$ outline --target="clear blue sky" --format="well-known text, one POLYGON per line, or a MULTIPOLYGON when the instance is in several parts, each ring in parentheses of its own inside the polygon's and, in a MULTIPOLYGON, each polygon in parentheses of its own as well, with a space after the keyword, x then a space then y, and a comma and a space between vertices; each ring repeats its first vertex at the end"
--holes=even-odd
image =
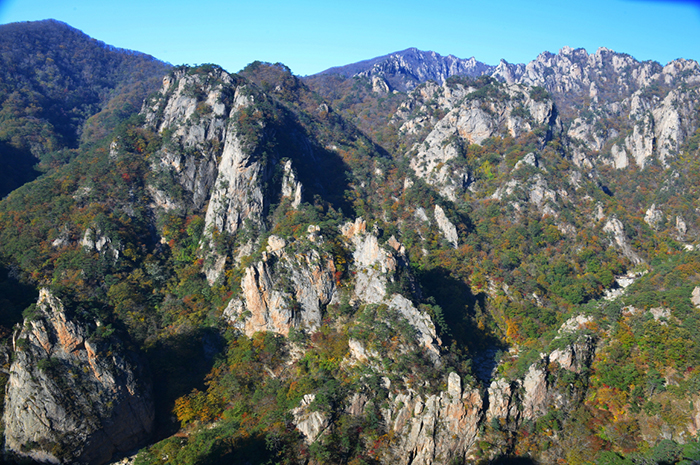
POLYGON ((472 57, 489 64, 497 64, 501 58, 513 63, 528 62, 544 51, 557 52, 562 46, 583 47, 592 53, 601 46, 629 54, 640 60, 654 60, 664 64, 679 57, 700 60, 700 5, 699 1, 591 0, 585 2, 505 0, 435 0, 429 1, 344 0, 284 0, 214 0, 184 1, 124 0, 120 2, 96 0, 0 0, 0 24, 51 18, 65 22, 110 45, 144 52, 173 64, 215 63, 234 73, 254 60, 285 63, 296 75, 305 75, 412 47, 465 58, 472 57))

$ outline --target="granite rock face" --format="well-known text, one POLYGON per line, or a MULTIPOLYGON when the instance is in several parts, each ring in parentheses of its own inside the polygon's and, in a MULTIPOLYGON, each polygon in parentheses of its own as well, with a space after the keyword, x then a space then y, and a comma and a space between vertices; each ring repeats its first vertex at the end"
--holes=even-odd
MULTIPOLYGON (((580 336, 548 354, 542 354, 541 359, 532 364, 522 378, 509 381, 501 377, 494 378, 483 393, 475 385, 464 385, 458 373, 450 373, 445 381, 446 389, 438 394, 421 395, 410 389, 390 395, 388 405, 382 412, 391 441, 385 461, 409 465, 460 462, 476 460, 477 442, 483 439, 483 425, 498 423, 506 431, 515 431, 526 421, 535 421, 554 408, 565 411, 573 410, 582 400, 586 391, 570 383, 578 377, 585 376, 595 354, 596 341, 588 336, 580 336)), ((564 335, 580 328, 578 320, 568 327, 563 327, 560 333, 564 335)), ((361 363, 367 363, 367 352, 362 351, 361 363)))
POLYGON ((307 443, 313 443, 319 436, 329 425, 329 418, 319 411, 311 409, 310 405, 315 401, 315 394, 306 394, 298 407, 292 409, 292 414, 294 418, 294 422, 296 427, 304 436, 307 443))
MULTIPOLYGON (((289 242, 275 235, 268 236, 266 249, 261 260, 247 267, 241 282, 242 293, 240 297, 232 299, 224 312, 224 317, 250 336, 257 331, 272 331, 286 336, 292 328, 313 331, 320 326, 324 310, 327 305, 338 301, 335 264, 332 256, 323 251, 324 239, 318 232, 318 226, 310 225, 306 237, 289 242)), ((407 273, 407 259, 404 248, 394 239, 390 239, 384 247, 380 245, 375 234, 366 232, 366 223, 361 217, 354 222, 341 226, 341 232, 347 241, 346 245, 351 253, 355 280, 350 296, 351 302, 369 304, 384 304, 405 318, 416 331, 416 340, 430 351, 434 357, 439 357, 439 341, 434 324, 428 315, 418 310, 410 300, 401 294, 389 291, 392 284, 396 284, 402 273, 407 273)))
MULTIPOLYGON (((186 197, 193 208, 201 208, 208 202, 205 219, 207 231, 215 228, 219 231, 234 232, 247 220, 259 225, 265 201, 262 189, 266 174, 260 154, 256 152, 256 138, 245 138, 233 123, 241 112, 253 105, 254 97, 249 87, 222 70, 214 69, 205 74, 189 74, 183 70, 165 78, 159 95, 151 102, 146 102, 142 111, 147 124, 162 134, 167 133, 170 140, 159 152, 152 169, 160 175, 156 179, 171 179, 188 193, 186 197)), ((150 186, 164 198, 169 198, 165 181, 157 182, 150 186)), ((258 130, 264 131, 264 124, 261 120, 258 130)))
MULTIPOLYGON (((194 208, 201 208, 207 201, 217 176, 217 159, 221 154, 227 129, 226 120, 232 112, 247 102, 241 91, 233 97, 233 103, 223 98, 224 91, 235 84, 230 76, 222 71, 212 71, 208 76, 196 75, 189 75, 184 69, 162 79, 163 85, 158 95, 153 100, 145 102, 142 111, 147 126, 162 134, 167 131, 170 135, 170 143, 163 146, 153 163, 153 170, 161 176, 151 187, 163 199, 170 199, 173 182, 182 187, 188 194, 188 200, 194 208)), ((163 200, 163 205, 170 205, 175 202, 163 200)))
POLYGON ((435 205, 434 210, 434 214, 437 225, 440 230, 447 241, 451 244, 453 248, 458 248, 458 237, 457 230, 455 226, 447 217, 443 209, 439 205, 435 205))
POLYGON ((395 53, 347 66, 328 69, 319 74, 338 74, 347 77, 351 76, 366 77, 371 79, 373 84, 378 81, 383 82, 375 88, 375 92, 384 93, 391 91, 405 91, 413 89, 427 81, 433 81, 443 84, 450 76, 479 76, 491 72, 495 67, 479 62, 473 57, 466 59, 461 59, 452 55, 444 56, 432 51, 422 51, 415 48, 411 48, 395 53))
MULTIPOLYGON (((684 142, 692 136, 700 118, 697 109, 700 79, 700 66, 696 61, 683 59, 674 60, 665 66, 649 61, 641 62, 628 55, 601 48, 590 54, 585 50, 565 47, 557 53, 544 52, 531 62, 524 64, 512 64, 502 60, 498 66, 488 66, 471 60, 462 60, 412 49, 343 68, 327 71, 354 70, 357 76, 397 83, 392 86, 402 91, 412 91, 395 115, 399 120, 418 105, 433 101, 442 111, 455 111, 455 104, 466 95, 462 90, 446 92, 446 79, 451 76, 490 76, 508 86, 521 85, 528 91, 540 87, 550 93, 565 124, 561 127, 568 138, 573 161, 580 167, 589 169, 599 164, 625 169, 633 164, 642 169, 657 161, 665 168, 677 156, 684 142)), ((446 128, 460 128, 460 135, 477 144, 506 127, 512 136, 533 129, 523 122, 504 116, 503 108, 489 107, 477 101, 443 121, 423 112, 401 123, 402 135, 433 128, 444 134, 446 128)), ((440 142, 441 154, 431 153, 434 163, 427 162, 426 173, 430 173, 436 165, 457 157, 458 150, 444 142, 445 137, 432 134, 420 142, 427 143, 426 151, 440 142)), ((444 168, 433 174, 433 184, 444 184, 449 174, 452 178, 449 183, 468 185, 471 180, 467 173, 450 173, 450 168, 444 168)), ((527 101, 523 106, 537 120, 542 120, 527 101)), ((455 191, 443 188, 443 195, 454 197, 455 191)))
MULTIPOLYGON (((410 92, 397 112, 400 121, 403 113, 413 110, 420 99, 415 96, 433 94, 422 102, 434 101, 441 110, 452 111, 454 106, 445 105, 445 92, 435 93, 434 89, 444 87, 450 76, 472 77, 490 76, 509 86, 521 85, 530 90, 540 88, 550 93, 564 122, 563 129, 568 137, 572 159, 579 167, 589 169, 601 164, 624 170, 633 164, 642 169, 657 161, 667 169, 687 139, 692 136, 700 118, 697 109, 700 79, 700 65, 694 60, 676 59, 663 66, 657 62, 637 60, 631 56, 602 47, 593 53, 564 46, 558 53, 543 52, 536 59, 524 64, 512 64, 503 60, 496 66, 485 65, 471 58, 467 60, 411 49, 346 66, 327 70, 322 73, 365 79, 373 84, 377 93, 386 93, 388 89, 410 92)), ((461 110, 458 120, 471 141, 477 143, 494 134, 495 121, 473 108, 461 110)), ((435 126, 440 119, 423 111, 400 126, 402 134, 411 134, 435 126)), ((452 183, 469 183, 470 179, 463 173, 453 174, 452 183)), ((434 164, 455 158, 449 146, 434 164)), ((502 120, 501 109, 482 107, 488 113, 495 113, 502 120)), ((509 120, 508 129, 512 134, 517 132, 517 124, 509 120)), ((450 171, 435 174, 441 183, 450 171)))
MULTIPOLYGON (((434 361, 439 361, 439 347, 442 343, 438 336, 434 323, 428 315, 415 307, 412 301, 400 293, 390 291, 391 287, 399 284, 401 280, 411 288, 416 287, 408 270, 408 259, 404 247, 392 236, 384 246, 380 245, 376 236, 366 231, 366 222, 361 218, 357 218, 355 222, 343 225, 340 230, 347 240, 353 252, 353 266, 355 274, 355 283, 351 300, 367 304, 384 304, 395 311, 415 329, 416 341, 428 350, 434 361)), ((403 289, 402 292, 412 293, 410 289, 403 289)))
POLYGON ((517 137, 540 128, 545 128, 543 135, 545 139, 555 131, 561 130, 556 107, 551 99, 532 95, 530 88, 515 84, 501 84, 494 82, 488 86, 490 92, 498 94, 498 98, 486 97, 484 90, 458 83, 449 83, 440 87, 428 86, 419 92, 430 93, 430 101, 436 101, 442 112, 446 115, 438 120, 425 121, 420 108, 425 105, 426 98, 408 100, 395 116, 396 122, 401 123, 400 131, 405 134, 412 132, 429 131, 426 137, 418 141, 409 152, 410 166, 416 175, 437 188, 440 193, 448 199, 454 201, 467 189, 475 176, 464 166, 463 159, 469 144, 480 144, 488 138, 504 133, 517 137))
MULTIPOLYGON (((272 331, 286 336, 292 328, 315 330, 321 323, 323 308, 331 302, 336 292, 336 284, 334 279, 335 267, 332 257, 318 250, 317 246, 309 241, 307 250, 295 250, 296 244, 288 245, 284 239, 273 235, 268 238, 268 244, 261 260, 247 267, 241 283, 242 293, 241 297, 232 299, 224 312, 224 316, 249 336, 258 331, 272 331)), ((309 237, 320 243, 323 239, 316 237, 316 229, 309 226, 309 237)))
POLYGON ((700 79, 692 75, 700 70, 697 63, 691 60, 674 60, 664 67, 658 63, 649 61, 639 62, 629 55, 618 53, 603 47, 599 48, 595 53, 590 54, 584 49, 574 49, 570 47, 563 47, 558 54, 543 52, 534 60, 526 64, 511 64, 502 60, 491 75, 507 83, 520 83, 536 86, 541 86, 556 94, 583 94, 594 100, 601 100, 612 95, 630 95, 641 88, 650 85, 660 76, 663 84, 671 84, 680 80, 686 80, 690 83, 699 83, 700 79), (606 86, 606 81, 613 81, 606 86))
POLYGON ((543 87, 552 94, 561 112, 570 121, 567 133, 572 143, 573 159, 578 166, 590 168, 598 164, 606 164, 623 170, 633 164, 642 169, 657 161, 666 168, 677 155, 684 141, 693 134, 698 122, 697 102, 700 95, 697 87, 700 82, 700 65, 693 60, 677 59, 663 66, 655 62, 640 62, 628 55, 601 48, 591 55, 583 49, 564 47, 556 54, 545 52, 528 64, 512 64, 502 61, 490 75, 506 83, 516 83, 543 87))
POLYGON ((463 461, 479 437, 479 428, 483 415, 483 401, 477 389, 470 387, 463 388, 460 376, 455 373, 450 373, 447 380, 447 390, 437 395, 431 395, 426 398, 411 392, 395 395, 391 400, 390 407, 384 413, 387 427, 396 439, 385 462, 397 463, 404 465, 426 465, 436 463, 451 463, 455 461, 463 461))
POLYGON ((628 240, 624 230, 624 226, 620 220, 614 215, 607 219, 607 220, 603 227, 603 231, 610 235, 612 244, 620 249, 625 256, 634 264, 638 264, 642 263, 642 259, 632 248, 628 240))
MULTIPOLYGON (((514 435, 523 424, 535 422, 549 412, 556 410, 567 414, 576 409, 585 398, 588 379, 588 371, 595 356, 596 340, 586 335, 578 335, 573 342, 567 343, 549 353, 541 354, 541 358, 530 366, 523 377, 511 381, 500 376, 491 380, 485 394, 483 425, 495 426, 508 441, 509 435, 514 435)), ((569 332, 567 328, 562 327, 560 334, 569 332)), ((576 328, 580 325, 574 321, 576 328)))
POLYGON ((98 464, 107 463, 116 455, 125 453, 140 445, 149 438, 155 418, 150 384, 144 369, 135 355, 119 349, 118 341, 105 332, 98 338, 99 326, 95 327, 76 321, 67 315, 60 300, 46 290, 41 290, 33 319, 25 321, 23 328, 14 337, 15 359, 12 364, 7 388, 4 419, 6 451, 38 461, 50 463, 77 463, 98 464))
POLYGON ((304 199, 304 187, 299 180, 296 161, 281 155, 275 138, 283 131, 288 139, 284 146, 285 154, 312 160, 313 150, 303 131, 288 122, 276 121, 285 128, 270 127, 269 120, 276 104, 253 84, 238 76, 231 75, 219 68, 213 67, 204 71, 177 70, 163 80, 163 86, 158 95, 145 103, 142 112, 146 126, 155 130, 163 137, 164 142, 151 163, 152 175, 148 190, 153 200, 152 207, 157 213, 204 210, 204 225, 200 254, 204 261, 203 270, 210 284, 214 284, 220 277, 226 265, 250 253, 256 244, 255 238, 265 230, 264 220, 271 204, 285 200, 296 210, 304 199), (218 246, 217 238, 232 238, 238 235, 246 236, 248 240, 238 240, 238 250, 226 254, 218 246))

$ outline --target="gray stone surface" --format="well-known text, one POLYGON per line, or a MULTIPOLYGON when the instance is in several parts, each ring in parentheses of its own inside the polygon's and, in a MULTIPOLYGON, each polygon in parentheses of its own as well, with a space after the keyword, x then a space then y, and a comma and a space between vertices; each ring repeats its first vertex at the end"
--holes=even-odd
POLYGON ((116 340, 111 341, 109 351, 105 343, 90 336, 92 330, 85 324, 68 318, 60 301, 45 289, 40 294, 33 320, 26 320, 22 329, 15 339, 15 359, 11 366, 5 401, 4 425, 6 449, 18 455, 52 463, 81 463, 98 464, 107 463, 114 454, 128 452, 149 438, 153 425, 154 413, 150 383, 136 356, 120 350, 116 340))

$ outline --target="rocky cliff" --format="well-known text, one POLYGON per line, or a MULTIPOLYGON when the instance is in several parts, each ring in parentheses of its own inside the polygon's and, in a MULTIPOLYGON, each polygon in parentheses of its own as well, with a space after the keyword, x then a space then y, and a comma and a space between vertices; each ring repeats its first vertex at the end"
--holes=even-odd
POLYGON ((79 322, 67 315, 60 300, 46 290, 42 290, 36 306, 21 328, 14 334, 15 359, 11 366, 5 401, 5 413, 3 419, 5 430, 5 448, 14 454, 47 463, 75 463, 102 464, 121 454, 131 451, 148 439, 152 430, 154 415, 153 404, 147 374, 137 357, 124 349, 118 340, 98 321, 88 324, 79 322))
POLYGON ((320 326, 324 308, 336 298, 335 266, 332 257, 318 250, 318 245, 322 245, 323 238, 316 236, 317 226, 311 225, 308 229, 308 238, 288 245, 286 241, 280 237, 272 235, 268 237, 266 249, 260 261, 247 267, 241 283, 242 294, 240 298, 232 298, 223 315, 250 336, 259 331, 270 331, 287 335, 292 328, 314 331, 320 326))
POLYGON ((424 465, 440 462, 445 463, 462 460, 474 446, 479 436, 479 427, 483 419, 483 399, 476 388, 468 386, 462 387, 462 381, 457 373, 451 373, 447 379, 446 390, 438 395, 424 397, 411 392, 397 394, 391 398, 391 405, 385 412, 385 420, 388 428, 397 439, 384 460, 407 465, 424 465))
MULTIPOLYGON (((525 424, 533 424, 552 410, 569 412, 576 408, 585 396, 588 373, 595 354, 596 341, 581 331, 590 320, 579 316, 564 324, 558 333, 568 340, 530 365, 522 377, 507 379, 499 375, 493 378, 486 390, 480 390, 473 380, 464 381, 456 372, 449 373, 443 381, 443 391, 436 394, 422 394, 412 389, 394 389, 386 378, 386 387, 392 392, 382 413, 390 440, 382 461, 412 465, 472 461, 482 459, 486 443, 491 445, 491 455, 513 453, 514 433, 525 424)), ((378 354, 351 348, 353 362, 377 367, 378 354)), ((360 414, 368 399, 356 396, 350 402, 356 414, 360 414)), ((309 427, 312 415, 306 406, 305 415, 297 417, 303 431, 309 427)), ((311 434, 304 433, 313 442, 321 430, 320 426, 311 434)), ((327 426, 327 419, 320 417, 314 424, 327 426)))
POLYGON ((536 130, 540 131, 543 143, 556 131, 560 131, 561 125, 554 102, 550 99, 536 96, 530 88, 517 85, 502 85, 494 82, 482 82, 481 87, 470 86, 452 82, 442 86, 428 85, 416 92, 412 98, 400 106, 394 118, 400 133, 406 134, 429 131, 425 137, 420 139, 409 151, 410 166, 418 176, 437 188, 442 195, 453 201, 467 189, 475 177, 463 161, 470 144, 480 144, 485 140, 496 135, 507 134, 514 138, 536 130), (445 115, 439 119, 425 120, 425 108, 431 102, 437 102, 437 106, 445 115))
MULTIPOLYGON (((449 77, 467 77, 490 76, 508 85, 518 84, 545 89, 552 95, 571 143, 572 157, 577 165, 588 168, 600 164, 622 169, 633 163, 642 169, 654 160, 668 168, 668 160, 678 155, 681 146, 694 132, 698 119, 698 85, 700 81, 700 67, 696 61, 683 59, 674 60, 664 66, 652 61, 641 62, 626 54, 602 48, 591 54, 585 50, 565 47, 557 53, 545 52, 527 64, 513 64, 501 61, 498 66, 488 66, 473 60, 462 60, 412 49, 340 68, 333 68, 320 74, 339 74, 364 79, 380 94, 395 88, 403 92, 415 90, 425 97, 427 91, 420 89, 421 84, 433 82, 443 86, 449 77)), ((479 140, 492 136, 498 123, 473 113, 473 109, 461 113, 463 126, 469 117, 473 135, 479 140)), ((413 131, 426 125, 424 114, 401 127, 402 132, 413 131)), ((426 89, 430 96, 426 101, 437 98, 443 107, 445 97, 428 90, 435 86, 429 84, 426 89)), ((399 111, 399 115, 415 102, 415 96, 410 95, 399 111)), ((511 133, 517 130, 510 120, 507 126, 511 133)), ((494 112, 502 118, 502 111, 492 108, 494 112)))
MULTIPOLYGON (((304 200, 319 194, 331 197, 343 189, 344 173, 337 151, 339 146, 356 143, 368 145, 364 138, 341 133, 320 137, 304 126, 309 120, 318 119, 318 124, 344 124, 324 106, 313 107, 311 117, 306 112, 303 119, 295 115, 299 108, 286 108, 275 93, 297 92, 305 99, 308 92, 288 70, 276 69, 277 78, 285 81, 270 94, 266 94, 252 81, 228 74, 216 66, 202 70, 178 70, 164 79, 162 90, 142 108, 147 127, 157 131, 163 138, 163 143, 151 163, 153 175, 148 187, 156 210, 161 214, 183 214, 204 210, 204 236, 201 243, 201 256, 205 259, 204 270, 210 284, 215 283, 226 266, 231 266, 259 246, 257 237, 269 228, 270 206, 297 209, 304 200), (224 250, 232 244, 233 250, 224 250)), ((253 66, 249 73, 255 73, 259 69, 253 66)))
POLYGON ((633 161, 640 168, 647 166, 653 158, 666 167, 670 158, 678 155, 681 145, 693 133, 698 121, 698 85, 700 81, 700 67, 696 61, 680 59, 663 66, 654 62, 639 62, 630 56, 602 48, 589 55, 585 50, 565 47, 558 54, 544 53, 526 65, 513 65, 502 61, 491 76, 508 83, 519 83, 546 88, 553 96, 562 113, 566 115, 569 136, 576 146, 585 148, 574 149, 574 160, 589 167, 597 163, 609 164, 618 169, 627 168, 633 161))
MULTIPOLYGON (((167 210, 178 208, 200 209, 206 204, 205 225, 206 236, 210 239, 213 233, 233 234, 247 222, 254 229, 260 228, 266 199, 261 188, 270 176, 269 166, 264 168, 268 161, 260 152, 258 138, 265 129, 263 120, 249 123, 252 134, 247 134, 234 122, 249 117, 246 111, 253 104, 254 96, 245 84, 237 85, 235 79, 220 69, 213 69, 206 73, 189 74, 183 70, 165 78, 159 95, 142 109, 147 125, 168 136, 169 141, 161 149, 154 161, 155 182, 150 186, 156 205, 167 210), (186 195, 182 196, 172 186, 173 182, 185 191, 186 195)), ((215 266, 208 274, 211 283, 217 279, 220 267, 215 266)), ((220 258, 212 256, 210 261, 218 263, 220 258)))
MULTIPOLYGON (((317 331, 328 304, 338 304, 340 300, 335 267, 333 257, 324 252, 324 238, 318 234, 318 226, 310 225, 307 236, 289 243, 280 237, 273 235, 269 236, 261 261, 247 267, 241 282, 242 297, 231 299, 223 315, 248 335, 252 335, 258 331, 272 331, 287 336, 291 328, 308 331, 317 331)), ((384 304, 404 318, 416 331, 415 338, 421 345, 430 350, 435 357, 439 357, 439 341, 434 324, 426 314, 418 310, 406 296, 390 291, 401 286, 399 281, 403 280, 407 287, 400 290, 410 295, 411 289, 407 258, 403 246, 391 237, 384 247, 380 246, 377 236, 366 230, 366 223, 361 217, 354 222, 342 225, 340 229, 352 257, 350 268, 354 276, 354 286, 345 290, 350 305, 373 304, 384 304)))
MULTIPOLYGON (((671 447, 662 438, 692 448, 699 423, 695 401, 700 384, 698 318, 700 170, 697 63, 679 60, 664 67, 602 49, 594 54, 565 48, 558 54, 544 53, 529 65, 502 64, 496 69, 414 50, 357 67, 354 79, 329 78, 324 85, 337 84, 327 101, 282 65, 254 63, 235 76, 213 65, 174 68, 140 112, 103 143, 81 149, 72 163, 0 201, 0 262, 26 283, 51 283, 14 336, 14 362, 7 349, 0 350, 8 387, 4 412, 6 448, 17 460, 102 463, 143 442, 153 428, 167 437, 139 453, 141 463, 224 463, 231 460, 297 463, 388 463, 417 464, 491 461, 514 454, 547 463, 578 463, 671 447), (149 371, 115 335, 120 335, 153 362, 149 371), (154 373, 155 421, 146 371, 154 373)), ((22 309, 0 322, 4 348, 22 309)), ((9 296, 11 286, 0 280, 0 292, 9 296)))

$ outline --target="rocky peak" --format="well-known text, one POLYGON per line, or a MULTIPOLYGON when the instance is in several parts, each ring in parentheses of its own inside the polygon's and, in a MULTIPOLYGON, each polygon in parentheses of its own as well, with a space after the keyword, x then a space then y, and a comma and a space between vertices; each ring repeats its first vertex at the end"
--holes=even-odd
POLYGON ((93 325, 78 321, 68 316, 61 301, 43 288, 31 317, 27 319, 15 339, 15 358, 10 370, 10 377, 7 387, 4 421, 6 450, 17 455, 48 463, 79 463, 100 464, 108 462, 114 455, 126 453, 148 438, 152 429, 154 413, 149 384, 137 357, 121 349, 118 341, 110 334, 112 330, 98 322, 93 325))
POLYGON ((534 60, 526 64, 512 64, 502 61, 491 76, 509 83, 519 83, 544 87, 556 95, 588 93, 592 83, 618 93, 622 92, 627 95, 641 87, 649 84, 652 76, 662 71, 662 67, 656 62, 639 62, 629 55, 617 53, 601 47, 595 54, 588 54, 585 49, 579 48, 563 47, 557 55, 547 52, 542 53, 534 60))
POLYGON ((323 309, 334 299, 336 292, 336 285, 334 277, 335 267, 332 257, 322 252, 323 238, 318 236, 315 225, 311 225, 308 238, 290 243, 280 237, 274 235, 268 236, 266 249, 261 260, 247 267, 241 282, 242 293, 241 297, 232 299, 224 312, 224 316, 245 333, 251 335, 258 331, 272 331, 286 336, 292 328, 314 331, 321 324, 323 309))
MULTIPOLYGON (((458 98, 445 98, 444 105, 445 116, 435 123, 432 129, 424 139, 415 143, 409 152, 410 166, 418 177, 437 187, 439 192, 453 202, 471 183, 473 176, 460 162, 468 144, 479 144, 488 138, 504 133, 508 133, 515 138, 538 128, 547 127, 547 135, 561 130, 556 106, 550 98, 533 94, 530 88, 515 84, 501 84, 493 81, 478 88, 459 83, 453 83, 442 86, 442 94, 454 96, 458 98), (496 98, 487 98, 488 91, 499 96, 496 98)), ((420 112, 405 113, 407 119, 399 130, 407 133, 411 127, 422 123, 414 123, 412 115, 417 114, 421 119, 420 112)))
POLYGON ((442 343, 438 337, 434 323, 426 313, 417 309, 409 298, 399 293, 392 293, 390 284, 397 284, 402 279, 409 281, 410 287, 414 287, 408 267, 408 259, 405 253, 405 249, 394 237, 390 238, 384 246, 380 245, 376 235, 366 231, 366 223, 361 217, 340 227, 341 231, 351 244, 355 277, 353 300, 367 304, 384 304, 404 318, 416 331, 416 339, 419 344, 427 349, 435 362, 439 360, 439 347, 442 343))
POLYGON ((700 81, 700 66, 693 60, 675 60, 664 66, 652 61, 640 62, 628 55, 601 48, 589 55, 584 49, 565 47, 557 54, 543 53, 530 63, 512 65, 502 61, 491 76, 507 83, 518 83, 542 87, 551 93, 569 129, 568 136, 576 142, 572 146, 574 162, 582 167, 591 167, 599 163, 611 165, 618 169, 626 168, 634 162, 640 169, 648 166, 655 157, 666 168, 671 158, 677 155, 684 141, 691 136, 697 124, 698 85, 700 81), (587 153, 580 149, 581 144, 586 146, 587 153))
POLYGON ((466 59, 461 59, 452 55, 443 56, 431 51, 422 51, 415 48, 410 48, 405 50, 362 62, 337 68, 332 68, 318 74, 340 74, 346 76, 359 76, 366 77, 373 81, 377 77, 382 79, 390 90, 405 91, 413 89, 422 83, 432 80, 442 85, 450 76, 478 76, 490 73, 494 67, 480 62, 473 57, 466 59))
MULTIPOLYGON (((227 131, 227 119, 250 102, 244 87, 238 88, 230 75, 217 67, 205 73, 193 73, 186 69, 179 69, 163 79, 163 87, 154 99, 145 102, 142 110, 147 126, 166 136, 166 143, 159 151, 153 163, 153 170, 160 175, 155 179, 172 177, 189 193, 188 204, 200 209, 208 199, 217 174, 217 158, 221 157, 227 131)), ((172 194, 157 181, 151 188, 162 200, 161 205, 177 205, 177 199, 171 199, 172 194)))
POLYGON ((478 390, 471 386, 462 386, 462 380, 458 374, 450 373, 446 379, 447 390, 430 396, 422 396, 412 392, 401 393, 391 396, 389 406, 384 412, 385 421, 395 443, 384 461, 406 465, 426 465, 434 463, 446 463, 463 461, 478 439, 479 427, 483 414, 483 402, 478 390))
POLYGON ((160 132, 164 142, 153 159, 149 189, 155 211, 170 210, 181 214, 204 209, 204 229, 200 252, 204 262, 204 271, 210 284, 217 281, 226 265, 238 260, 258 246, 255 238, 269 226, 265 222, 270 205, 283 203, 296 210, 301 205, 307 188, 314 192, 326 192, 329 183, 319 179, 319 174, 335 161, 335 156, 319 156, 320 146, 291 113, 303 110, 295 106, 287 108, 288 99, 307 99, 304 85, 281 65, 267 65, 259 63, 248 66, 241 75, 230 75, 218 67, 208 66, 178 69, 165 79, 160 93, 142 109, 148 126, 160 132), (236 244, 236 250, 222 250, 216 238, 236 244))

